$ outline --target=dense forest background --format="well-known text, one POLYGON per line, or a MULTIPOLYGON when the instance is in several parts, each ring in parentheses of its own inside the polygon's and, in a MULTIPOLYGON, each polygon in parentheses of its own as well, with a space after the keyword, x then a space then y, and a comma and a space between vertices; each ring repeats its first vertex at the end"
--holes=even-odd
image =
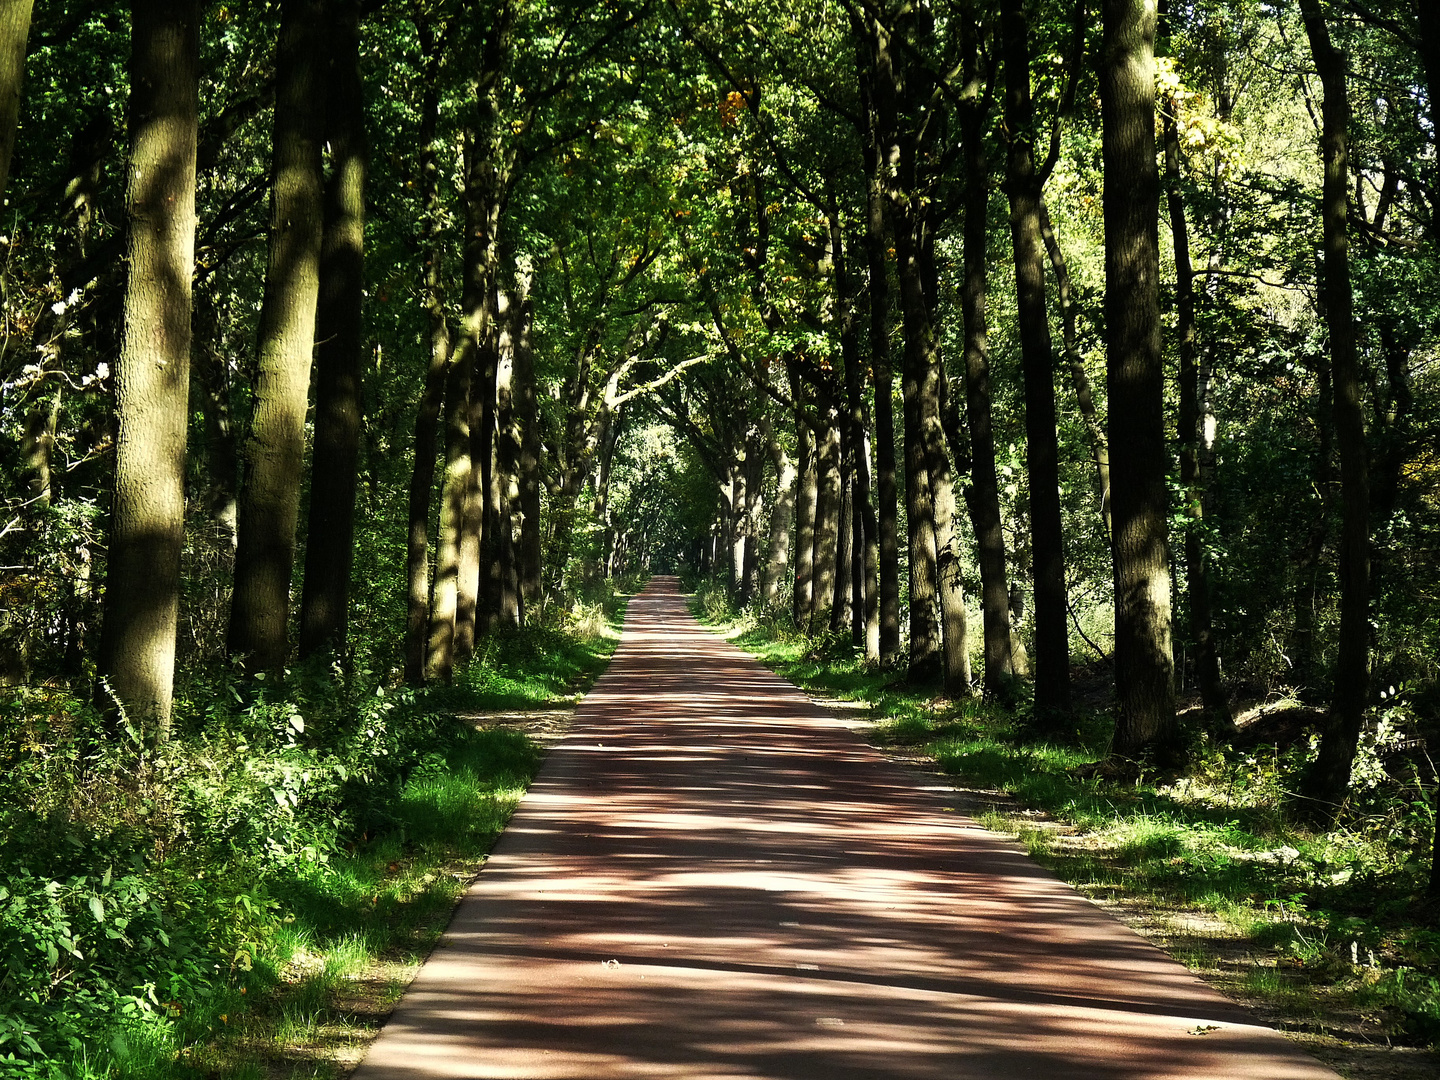
POLYGON ((1287 747, 1286 812, 1316 830, 1363 827, 1382 796, 1409 808, 1384 818, 1411 896, 1440 889, 1432 859, 1440 717, 1440 226, 1440 8, 1423 0, 978 0, 605 0, 282 0, 242 5, 181 0, 0 0, 0 399, 0 678, 5 747, 5 931, 15 942, 0 999, 0 1052, 33 1065, 90 1032, 114 991, 143 1013, 215 978, 203 963, 156 998, 175 905, 204 906, 176 883, 181 849, 222 843, 233 865, 300 863, 372 831, 384 794, 422 763, 448 698, 496 657, 553 648, 617 586, 654 571, 718 582, 729 602, 951 699, 980 698, 1020 718, 1028 737, 1066 743, 1104 725, 1103 776, 1177 775, 1257 722, 1287 747), (93 997, 61 1033, 38 1020, 63 985, 93 997), (127 885, 130 928, 104 919, 100 875, 127 885), (84 933, 132 947, 87 975, 84 933))

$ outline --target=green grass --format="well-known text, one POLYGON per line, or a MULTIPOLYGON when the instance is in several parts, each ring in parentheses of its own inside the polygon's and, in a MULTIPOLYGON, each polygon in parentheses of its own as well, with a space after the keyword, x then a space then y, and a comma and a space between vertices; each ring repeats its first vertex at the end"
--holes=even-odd
POLYGON ((1019 839, 1033 858, 1091 895, 1153 910, 1176 926, 1199 922, 1213 929, 1175 933, 1177 959, 1211 973, 1220 953, 1266 957, 1268 964, 1251 961, 1237 988, 1307 1023, 1314 1021, 1316 994, 1379 1011, 1382 1036, 1423 1043, 1440 1041, 1440 928, 1415 901, 1423 889, 1433 817, 1423 791, 1417 796, 1398 785, 1365 795, 1370 801, 1341 830, 1317 835, 1287 816, 1284 798, 1304 758, 1263 748, 1239 753, 1199 741, 1188 775, 1119 782, 1081 768, 1099 760, 1108 744, 1111 720, 1103 715, 1082 716, 1065 746, 1034 741, 1014 713, 994 704, 944 699, 935 688, 907 686, 896 673, 868 668, 847 640, 812 639, 796 633, 785 618, 733 612, 713 590, 701 589, 693 606, 698 616, 807 692, 868 705, 874 744, 922 751, 966 788, 995 791, 995 808, 979 813, 980 825, 1019 839))

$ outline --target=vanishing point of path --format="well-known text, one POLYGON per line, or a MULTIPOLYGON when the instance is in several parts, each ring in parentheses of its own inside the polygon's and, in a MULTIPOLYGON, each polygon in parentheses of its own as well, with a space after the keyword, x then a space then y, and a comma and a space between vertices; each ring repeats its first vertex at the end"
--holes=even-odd
POLYGON ((692 621, 672 579, 660 578, 630 604, 622 645, 525 798, 437 948, 374 1044, 354 1080, 451 1078, 791 1080, 1153 1078, 1319 1080, 1336 1076, 1016 851, 1016 847, 949 809, 943 794, 884 758, 788 684, 692 621))

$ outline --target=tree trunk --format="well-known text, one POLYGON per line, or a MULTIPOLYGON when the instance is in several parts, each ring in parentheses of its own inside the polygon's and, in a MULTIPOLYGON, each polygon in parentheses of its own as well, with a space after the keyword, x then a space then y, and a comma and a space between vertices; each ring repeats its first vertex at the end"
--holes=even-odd
POLYGON ((446 418, 445 470, 437 538, 436 575, 431 611, 427 662, 431 677, 449 684, 453 677, 460 590, 461 551, 472 472, 469 430, 469 392, 474 360, 473 344, 462 338, 451 362, 446 378, 444 407, 446 418))
MULTIPOLYGON (((432 39, 427 50, 425 93, 422 104, 420 178, 420 204, 425 212, 422 242, 426 253, 421 287, 431 350, 415 422, 415 458, 409 488, 407 542, 407 622, 405 644, 405 680, 410 687, 423 685, 426 674, 427 638, 431 622, 428 535, 435 476, 437 429, 453 347, 442 290, 442 260, 444 244, 444 222, 439 195, 438 84, 439 54, 432 39)), ((448 628, 453 634, 453 619, 448 628)))
POLYGON ((518 546, 514 541, 514 514, 518 510, 519 494, 518 474, 520 450, 520 434, 516 398, 515 366, 517 342, 522 332, 523 296, 512 291, 497 292, 497 316, 501 329, 499 367, 497 373, 496 414, 496 462, 498 497, 498 619, 501 626, 515 627, 520 625, 518 546))
POLYGON ((0 0, 0 201, 4 198, 15 142, 21 97, 25 58, 34 0, 0 0))
POLYGON ((839 529, 843 498, 840 465, 841 450, 838 427, 833 412, 825 429, 817 435, 817 455, 818 493, 814 528, 813 583, 811 608, 807 622, 810 632, 815 632, 828 624, 835 593, 839 551, 839 529))
POLYGON ((1058 467, 1058 443, 1053 375, 1053 354, 1045 294, 1042 227, 1040 214, 1043 181, 1035 161, 1035 118, 1030 91, 1028 25, 1022 0, 1006 0, 1001 16, 1006 82, 1004 114, 1009 137, 1005 186, 1010 206, 1010 225, 1016 272, 1017 303, 1024 383, 1026 451, 1031 523, 1035 638, 1035 720, 1044 729, 1061 730, 1070 713, 1069 634, 1058 467))
POLYGON ((301 658, 328 652, 343 654, 347 640, 349 590, 354 548, 354 517, 359 449, 362 430, 362 317, 365 280, 363 256, 367 155, 359 34, 359 0, 331 0, 327 43, 333 54, 327 84, 326 140, 331 154, 331 172, 326 185, 317 318, 316 397, 312 475, 298 649, 301 658))
POLYGON ((1331 357, 1336 438, 1341 474, 1342 533, 1339 561, 1341 592, 1341 624, 1330 711, 1318 753, 1301 787, 1317 818, 1332 823, 1347 789, 1368 698, 1369 666, 1369 480, 1364 414, 1348 259, 1349 108, 1344 57, 1333 45, 1318 0, 1301 0, 1301 10, 1323 91, 1321 148, 1324 167, 1322 210, 1324 260, 1322 290, 1331 357))
POLYGON ((814 591, 814 544, 818 491, 818 481, 816 457, 816 436, 803 421, 797 421, 797 439, 799 450, 798 510, 795 549, 795 576, 792 594, 792 615, 795 626, 802 631, 808 627, 814 591))
POLYGON ((853 529, 854 514, 853 495, 853 454, 847 433, 848 417, 838 417, 835 430, 838 449, 839 477, 835 588, 830 610, 830 630, 837 633, 852 627, 852 601, 854 588, 853 563, 856 547, 853 529))
POLYGON ((1209 574, 1202 533, 1203 508, 1198 446, 1202 438, 1199 375, 1197 359, 1194 277, 1181 184, 1179 140, 1173 99, 1169 116, 1164 121, 1167 199, 1176 269, 1177 334, 1179 349, 1178 392, 1179 402, 1177 440, 1179 446, 1181 477, 1189 523, 1185 536, 1186 586, 1188 596, 1190 629, 1195 651, 1195 672, 1207 718, 1222 731, 1234 731, 1234 723, 1220 671, 1218 647, 1213 628, 1209 574))
POLYGON ((784 447, 776 437, 768 419, 762 419, 762 430, 768 445, 768 450, 775 466, 777 488, 776 501, 771 514, 769 550, 765 565, 761 589, 762 603, 766 610, 773 610, 779 603, 779 590, 785 576, 789 560, 790 533, 795 511, 797 471, 784 447))
POLYGON ((1154 138, 1154 61, 1155 7, 1146 0, 1104 0, 1101 74, 1106 258, 1106 331, 1112 495, 1118 715, 1112 753, 1130 759, 1152 754, 1163 764, 1173 764, 1180 754, 1174 701, 1166 474, 1169 458, 1164 429, 1163 369, 1159 307, 1158 201, 1159 187, 1154 138))
POLYGON ((1004 696, 1012 672, 1008 574, 995 457, 988 347, 988 231, 989 165, 984 146, 984 117, 962 116, 966 185, 964 220, 964 275, 960 295, 963 320, 966 410, 970 444, 972 486, 967 499, 977 543, 980 574, 984 641, 984 691, 987 697, 1004 696))
POLYGON ((199 12, 197 0, 136 0, 132 8, 130 160, 127 188, 127 280, 124 297, 122 342, 117 371, 117 459, 98 672, 102 707, 110 708, 110 697, 134 730, 165 740, 171 715, 185 509, 184 491, 195 230, 196 159, 198 142, 199 12))
POLYGON ((234 591, 228 635, 229 653, 244 657, 248 672, 280 672, 286 660, 289 600, 305 443, 305 423, 315 331, 323 209, 323 189, 320 146, 323 115, 322 74, 317 45, 324 5, 322 0, 283 0, 278 58, 270 239, 259 332, 259 370, 240 501, 234 591))
POLYGON ((869 302, 869 351, 874 384, 874 411, 876 459, 878 591, 878 661, 883 667, 897 663, 900 645, 898 499, 893 408, 893 378, 889 357, 889 310, 883 194, 880 177, 879 149, 872 139, 866 148, 867 178, 865 247, 867 256, 869 302))
POLYGON ((192 338, 195 342, 192 370, 194 384, 200 392, 205 424, 206 473, 208 490, 206 496, 207 510, 232 555, 237 537, 237 487, 239 479, 239 455, 230 402, 231 383, 227 360, 222 350, 220 314, 216 309, 213 295, 202 292, 195 296, 192 338))
POLYGON ((517 466, 519 491, 520 535, 516 558, 522 622, 538 617, 542 599, 541 492, 540 458, 542 453, 541 434, 539 426, 532 332, 534 307, 527 276, 517 288, 522 297, 515 343, 514 378, 517 423, 520 429, 520 446, 517 466))
POLYGON ((1109 445, 1094 400, 1093 390, 1079 350, 1076 325, 1076 314, 1067 262, 1059 243, 1042 195, 1040 213, 1042 233, 1056 282, 1056 292, 1062 315, 1062 338, 1076 399, 1090 442, 1092 458, 1095 464, 1099 506, 1107 541, 1113 536, 1111 504, 1109 445))

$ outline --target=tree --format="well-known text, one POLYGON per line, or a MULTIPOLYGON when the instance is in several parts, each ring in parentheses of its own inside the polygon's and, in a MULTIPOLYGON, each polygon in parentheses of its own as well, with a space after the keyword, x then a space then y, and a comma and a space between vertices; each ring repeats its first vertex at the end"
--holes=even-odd
POLYGON ((0 0, 0 198, 3 198, 7 186, 19 112, 26 49, 34 0, 0 0))
POLYGON ((305 430, 319 282, 324 188, 321 165, 323 102, 319 38, 325 6, 322 0, 282 0, 277 72, 268 257, 259 331, 259 366, 250 434, 245 447, 245 475, 240 498, 234 587, 227 645, 232 655, 244 657, 248 672, 278 672, 287 660, 290 593, 305 445, 305 430))
POLYGON ((367 161, 359 34, 359 0, 332 0, 325 136, 332 164, 325 190, 317 316, 316 379, 316 412, 299 647, 301 657, 344 650, 347 634, 350 580, 354 546, 354 514, 362 419, 361 397, 363 333, 365 184, 367 161))
POLYGON ((194 263, 199 67, 199 6, 196 0, 136 0, 132 7, 130 149, 126 196, 128 273, 123 304, 123 337, 117 369, 118 438, 101 643, 97 667, 104 697, 110 697, 135 728, 163 740, 168 734, 171 716, 184 523, 184 491, 191 332, 191 286, 194 263))
POLYGON ((1159 287, 1158 211, 1159 189, 1154 130, 1154 69, 1155 7, 1146 0, 1104 0, 1103 47, 1100 71, 1103 134, 1107 377, 1109 398, 1115 599, 1115 655, 1118 713, 1112 753, 1125 759, 1150 754, 1170 765, 1180 754, 1172 679, 1171 608, 1167 523, 1168 504, 1159 287))
POLYGON ((1322 736, 1319 754, 1304 778, 1303 794, 1312 801, 1312 812, 1322 820, 1332 821, 1347 788, 1368 700, 1370 579, 1369 478, 1361 372, 1358 360, 1349 264, 1348 207, 1350 183, 1349 106, 1344 57, 1334 46, 1319 0, 1301 0, 1302 16, 1323 91, 1321 149, 1324 174, 1321 210, 1323 230, 1323 294, 1325 322, 1329 333, 1336 439, 1340 459, 1342 514, 1340 565, 1341 593, 1341 624, 1330 711, 1322 736))

